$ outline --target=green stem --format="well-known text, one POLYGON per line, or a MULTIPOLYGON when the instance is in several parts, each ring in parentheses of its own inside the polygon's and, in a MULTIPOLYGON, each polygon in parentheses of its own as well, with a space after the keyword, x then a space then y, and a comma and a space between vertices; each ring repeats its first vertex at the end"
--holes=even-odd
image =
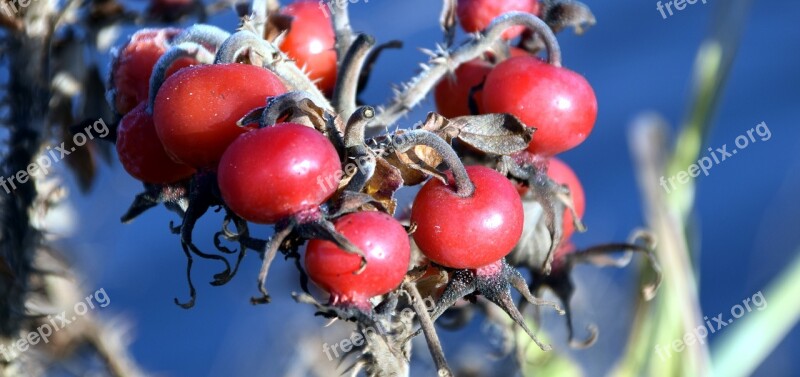
POLYGON ((769 355, 800 320, 800 305, 796 302, 800 294, 800 249, 798 249, 794 260, 766 290, 763 295, 765 306, 750 313, 727 332, 720 335, 719 346, 712 349, 712 368, 714 376, 742 377, 751 375, 756 369, 769 355))

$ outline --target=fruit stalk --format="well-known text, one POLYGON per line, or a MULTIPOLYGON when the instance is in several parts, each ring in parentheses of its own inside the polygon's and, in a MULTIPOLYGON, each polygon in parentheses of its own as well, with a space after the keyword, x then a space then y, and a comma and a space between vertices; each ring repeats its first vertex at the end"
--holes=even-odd
POLYGON ((356 101, 359 79, 366 60, 375 42, 374 38, 365 34, 359 34, 344 56, 340 66, 341 68, 338 75, 332 99, 332 103, 334 108, 343 119, 346 119, 352 115, 356 108, 356 101))
POLYGON ((415 146, 420 145, 424 145, 433 149, 442 157, 444 162, 452 172, 455 181, 456 191, 457 195, 462 198, 471 197, 475 191, 475 187, 468 175, 466 169, 457 154, 445 140, 433 133, 423 130, 413 130, 397 136, 393 142, 396 152, 402 153, 415 146))
POLYGON ((310 93, 314 102, 324 108, 330 109, 331 105, 319 89, 293 61, 275 45, 261 38, 249 30, 240 30, 232 35, 219 47, 214 64, 227 63, 235 63, 242 53, 247 52, 248 56, 252 63, 268 69, 278 76, 292 91, 305 91, 310 93))

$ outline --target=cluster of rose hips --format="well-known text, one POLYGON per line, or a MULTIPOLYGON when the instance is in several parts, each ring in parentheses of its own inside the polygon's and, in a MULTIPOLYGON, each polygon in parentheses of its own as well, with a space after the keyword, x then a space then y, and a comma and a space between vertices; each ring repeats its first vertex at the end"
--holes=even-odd
MULTIPOLYGON (((552 30, 586 22, 586 18, 564 20, 565 10, 586 8, 581 3, 531 0, 458 0, 454 10, 464 31, 483 34, 457 49, 435 52, 430 66, 387 107, 356 106, 356 95, 373 40, 363 34, 349 40, 332 27, 331 17, 316 1, 298 1, 271 14, 264 31, 248 19, 234 35, 202 23, 183 30, 170 28, 140 30, 114 55, 108 98, 121 117, 116 132, 116 147, 123 168, 146 185, 123 220, 128 220, 161 202, 184 217, 177 228, 190 270, 193 256, 218 260, 227 267, 211 284, 225 284, 235 273, 247 249, 257 251, 263 259, 257 302, 270 301, 264 286, 270 264, 279 251, 300 261, 299 248, 307 241, 302 272, 330 295, 328 312, 349 319, 370 318, 377 303, 404 283, 445 275, 446 285, 427 292, 437 298, 434 320, 460 299, 480 294, 501 307, 536 340, 510 295, 512 286, 530 303, 558 307, 530 293, 571 263, 564 244, 580 225, 585 206, 582 186, 570 168, 552 156, 578 146, 589 135, 595 123, 597 104, 592 88, 583 77, 563 67, 552 30), (222 240, 240 243, 236 267, 232 268, 224 255, 203 253, 191 240, 195 221, 214 206, 225 210, 226 218, 222 231, 215 236, 215 244, 222 253, 234 253, 220 244, 222 240), (388 127, 433 86, 438 112, 417 128, 367 138, 372 130, 388 127), (401 187, 423 183, 404 224, 394 218, 394 193, 401 187), (274 224, 275 236, 262 241, 249 235, 247 223, 274 224), (530 268, 538 280, 529 284, 509 263, 530 268), (543 215, 531 219, 526 203, 538 205, 543 215), (369 163, 343 172, 343 167, 364 159, 369 163), (547 62, 535 55, 543 45, 548 52, 547 62), (442 80, 430 80, 433 74, 450 71, 442 80), (527 236, 544 227, 547 237, 527 236), (508 41, 521 35, 519 47, 511 47, 508 41)), ((195 293, 189 277, 192 299, 182 306, 193 306, 195 293)), ((637 245, 620 245, 621 249, 636 250, 637 245)))

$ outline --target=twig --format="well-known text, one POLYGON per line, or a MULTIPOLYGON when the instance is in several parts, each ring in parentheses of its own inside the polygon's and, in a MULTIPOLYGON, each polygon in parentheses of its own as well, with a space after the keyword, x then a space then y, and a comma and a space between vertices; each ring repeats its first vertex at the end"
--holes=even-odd
POLYGON ((411 295, 411 303, 416 313, 427 342, 439 376, 454 376, 448 365, 443 352, 441 344, 430 316, 424 303, 424 301, 415 284, 410 281, 403 282, 403 289, 411 295))
POLYGON ((356 102, 359 80, 364 64, 375 41, 371 36, 364 34, 360 34, 347 51, 341 63, 332 100, 333 107, 343 119, 348 119, 356 108, 356 102))
POLYGON ((336 37, 336 48, 338 60, 341 66, 353 40, 349 17, 349 11, 348 7, 349 1, 331 1, 329 8, 332 14, 332 22, 336 37))
POLYGON ((499 40, 506 29, 515 26, 524 26, 537 32, 542 36, 548 51, 548 62, 555 66, 561 66, 561 57, 560 48, 554 34, 542 20, 532 14, 520 12, 510 12, 495 18, 488 27, 469 42, 453 50, 448 50, 431 53, 433 57, 427 65, 423 64, 423 71, 403 86, 404 90, 396 95, 392 102, 379 113, 373 123, 374 127, 387 127, 391 125, 422 100, 442 77, 462 64, 473 59, 480 57, 494 45, 495 41, 499 40))

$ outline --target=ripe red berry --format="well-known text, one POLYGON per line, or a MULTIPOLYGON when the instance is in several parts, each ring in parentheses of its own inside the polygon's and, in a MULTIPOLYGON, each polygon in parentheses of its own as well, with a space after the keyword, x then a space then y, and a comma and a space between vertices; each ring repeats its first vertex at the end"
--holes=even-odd
POLYGON ((238 137, 225 152, 220 162, 218 172, 218 182, 223 199, 230 209, 243 218, 256 223, 273 223, 303 211, 316 208, 336 191, 337 186, 326 184, 326 179, 337 174, 341 169, 340 159, 333 145, 324 135, 312 128, 297 124, 281 123, 273 126, 248 132, 238 137))
POLYGON ((253 109, 265 105, 267 98, 273 96, 285 93, 286 89, 278 77, 266 69, 246 64, 218 64, 197 66, 181 70, 166 80, 156 96, 153 112, 153 116, 158 134, 167 152, 177 160, 197 168, 216 168, 217 163, 229 144, 238 136, 248 130, 236 126, 236 122, 253 109))
POLYGON ((538 128, 527 150, 534 154, 549 156, 571 149, 584 141, 593 128, 597 113, 597 101, 591 86, 582 76, 570 70, 545 63, 532 56, 511 58, 497 65, 486 78, 483 99, 484 110, 489 113, 512 113, 528 126, 538 128))
MULTIPOLYGON (((442 115, 448 118, 472 114, 469 107, 469 96, 472 88, 482 83, 493 67, 489 62, 479 59, 475 59, 459 66, 454 73, 454 76, 446 77, 439 82, 434 90, 434 95, 437 111, 442 115)), ((482 106, 482 90, 477 90, 474 94, 474 99, 478 106, 482 106)))
POLYGON ((194 169, 189 166, 175 162, 168 156, 158 138, 152 118, 145 110, 146 103, 142 102, 122 118, 117 129, 117 136, 116 147, 119 159, 127 172, 135 178, 147 183, 159 184, 172 183, 188 177, 194 173, 194 169))
MULTIPOLYGON (((144 29, 137 31, 113 58, 110 84, 114 100, 114 105, 118 113, 125 115, 140 103, 148 98, 150 76, 153 68, 156 63, 169 47, 169 41, 182 31, 181 29, 171 28, 162 28, 160 29, 144 29)), ((182 58, 175 62, 167 72, 168 76, 180 69, 198 63, 192 58, 182 58)))
MULTIPOLYGON (((564 162, 556 158, 549 159, 549 166, 546 174, 555 182, 566 186, 570 191, 573 201, 574 208, 577 215, 582 218, 585 212, 585 196, 583 188, 578 178, 572 169, 564 162)), ((573 217, 571 211, 567 210, 564 214, 563 223, 563 234, 562 241, 568 240, 575 230, 573 217)))
POLYGON ((418 194, 412 207, 411 220, 417 227, 412 236, 422 252, 431 260, 446 267, 475 269, 497 261, 509 253, 519 240, 523 226, 523 210, 521 200, 514 185, 505 177, 492 169, 481 166, 468 166, 467 172, 475 187, 475 191, 471 197, 459 197, 454 189, 453 184, 447 185, 436 179, 432 179, 425 184, 418 194))
POLYGON ((336 230, 365 253, 367 264, 365 270, 359 274, 354 274, 360 267, 361 259, 358 255, 350 254, 339 248, 332 242, 314 239, 309 242, 305 256, 305 266, 310 278, 320 287, 331 294, 331 301, 336 304, 352 304, 363 309, 370 307, 368 300, 372 297, 385 294, 398 287, 406 274, 410 258, 410 248, 408 236, 400 223, 390 216, 381 212, 370 211, 353 213, 344 216, 334 222, 336 230))
MULTIPOLYGON (((518 11, 531 13, 536 10, 538 11, 538 1, 534 0, 458 0, 457 7, 457 16, 460 24, 466 32, 478 32, 484 30, 491 22, 494 19, 502 14, 513 11, 518 11)), ((510 28, 503 33, 503 38, 507 40, 512 39, 518 36, 524 31, 524 27, 519 26, 510 28)))
POLYGON ((317 1, 298 1, 281 9, 280 14, 293 17, 290 30, 286 33, 285 38, 279 48, 293 59, 300 68, 305 66, 311 80, 318 80, 317 85, 323 92, 331 92, 335 84, 337 69, 337 58, 335 48, 335 35, 328 10, 317 1))
MULTIPOLYGON (((455 71, 453 75, 443 78, 437 85, 434 90, 434 95, 437 111, 442 115, 449 118, 468 115, 472 115, 469 107, 470 93, 475 87, 483 83, 493 66, 489 61, 480 59, 474 59, 459 66, 455 71)), ((475 88, 473 98, 477 107, 478 113, 483 113, 482 94, 484 90, 475 88)), ((526 51, 515 47, 510 47, 510 57, 529 55, 526 51)), ((494 54, 486 53, 488 59, 493 60, 494 54)))

